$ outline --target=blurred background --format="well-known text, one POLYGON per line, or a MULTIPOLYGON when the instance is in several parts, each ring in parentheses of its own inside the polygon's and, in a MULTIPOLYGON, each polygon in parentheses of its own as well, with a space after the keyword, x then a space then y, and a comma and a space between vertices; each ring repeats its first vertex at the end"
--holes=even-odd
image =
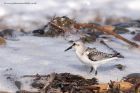
POLYGON ((113 24, 119 22, 125 22, 131 20, 135 20, 140 18, 140 0, 0 0, 0 29, 11 28, 21 29, 21 28, 26 30, 27 31, 31 31, 29 30, 35 29, 41 26, 46 24, 53 16, 67 16, 79 22, 96 22, 102 24, 113 24))

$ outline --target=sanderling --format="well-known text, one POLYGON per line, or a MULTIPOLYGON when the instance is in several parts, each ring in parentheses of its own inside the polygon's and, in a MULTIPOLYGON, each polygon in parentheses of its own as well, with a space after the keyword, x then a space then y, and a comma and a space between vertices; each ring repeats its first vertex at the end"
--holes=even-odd
POLYGON ((100 51, 99 52, 96 48, 92 48, 86 47, 85 46, 82 42, 78 41, 76 42, 74 42, 70 47, 65 50, 66 51, 73 48, 75 49, 76 54, 80 60, 80 61, 86 65, 90 66, 91 68, 90 72, 92 72, 94 68, 95 72, 95 75, 97 75, 97 68, 102 64, 104 64, 112 60, 119 59, 117 58, 122 58, 124 57, 119 54, 120 53, 114 54, 112 54, 104 53, 100 51))

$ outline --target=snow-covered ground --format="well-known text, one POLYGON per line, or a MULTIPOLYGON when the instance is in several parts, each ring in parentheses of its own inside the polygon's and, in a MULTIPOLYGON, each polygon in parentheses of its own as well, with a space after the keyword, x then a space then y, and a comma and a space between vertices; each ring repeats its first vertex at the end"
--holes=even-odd
MULTIPOLYGON (((94 73, 89 74, 90 68, 83 65, 77 58, 73 50, 67 51, 69 52, 64 52, 65 49, 71 45, 68 41, 64 40, 62 37, 56 38, 39 37, 31 36, 21 36, 23 37, 18 37, 20 41, 7 41, 7 45, 5 47, 1 47, 0 50, 0 60, 1 58, 0 67, 0 90, 3 90, 14 91, 18 89, 8 80, 6 78, 4 75, 8 73, 15 75, 17 79, 21 79, 19 78, 24 75, 41 74, 48 74, 54 72, 60 73, 61 72, 66 72, 80 75, 86 78, 90 78, 94 77, 94 73), (14 69, 10 72, 5 70, 10 68, 14 69)), ((114 39, 116 41, 114 42, 107 42, 107 43, 122 54, 125 58, 123 59, 115 60, 107 64, 103 65, 98 69, 99 73, 98 73, 97 77, 99 80, 99 82, 109 82, 109 80, 119 80, 123 77, 130 73, 133 73, 140 72, 139 66, 140 64, 139 59, 140 61, 140 50, 134 49, 129 48, 122 43, 118 43, 118 40, 114 39), (126 66, 125 70, 121 71, 114 67, 115 64, 122 64, 126 66)), ((97 42, 90 44, 86 44, 86 45, 91 47, 95 47, 100 50, 108 53, 111 52, 109 49, 97 42)), ((126 37, 133 37, 130 35, 126 35, 126 37)), ((27 86, 25 86, 26 88, 27 90, 27 86)))
MULTIPOLYGON (((33 36, 19 36, 19 41, 13 41, 7 40, 7 46, 0 46, 0 90, 6 91, 5 90, 13 92, 17 90, 15 86, 9 81, 5 78, 5 73, 13 73, 20 80, 20 76, 24 75, 37 74, 37 73, 42 74, 48 74, 54 72, 68 72, 84 76, 86 78, 90 78, 94 77, 94 73, 90 74, 89 73, 90 68, 83 65, 76 57, 74 51, 71 50, 67 52, 63 51, 70 45, 67 41, 60 37, 58 38, 37 37, 33 36), (5 70, 10 68, 14 69, 10 72, 5 70)), ((103 17, 108 17, 112 16, 121 17, 128 17, 132 19, 140 19, 140 0, 0 0, 0 24, 5 24, 11 26, 15 26, 23 28, 26 28, 26 30, 32 30, 37 28, 47 23, 48 19, 47 21, 46 17, 57 15, 55 16, 63 16, 65 15, 71 18, 75 18, 77 20, 81 22, 87 22, 90 20, 98 13, 103 17), (26 2, 33 3, 37 4, 6 4, 7 3, 15 3, 22 3, 26 2)), ((140 50, 128 48, 125 44, 120 43, 118 40, 114 39, 117 43, 111 42, 107 42, 107 43, 126 57, 123 59, 116 60, 102 66, 98 69, 99 71, 97 78, 98 78, 100 82, 107 82, 110 80, 120 80, 124 76, 130 73, 140 72, 139 65, 140 67, 140 50), (126 69, 122 72, 114 67, 115 64, 121 64, 126 65, 126 69)), ((96 47, 100 50, 107 52, 111 52, 105 47, 97 42, 95 43, 89 44, 86 46, 96 47)), ((131 39, 131 35, 124 36, 131 39)))

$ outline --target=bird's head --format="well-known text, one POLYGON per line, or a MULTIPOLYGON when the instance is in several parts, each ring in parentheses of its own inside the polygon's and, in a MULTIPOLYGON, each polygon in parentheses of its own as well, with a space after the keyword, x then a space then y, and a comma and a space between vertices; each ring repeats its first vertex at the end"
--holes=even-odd
POLYGON ((75 42, 69 47, 64 51, 67 51, 73 48, 76 50, 82 50, 84 48, 84 44, 80 41, 76 41, 78 42, 75 42))

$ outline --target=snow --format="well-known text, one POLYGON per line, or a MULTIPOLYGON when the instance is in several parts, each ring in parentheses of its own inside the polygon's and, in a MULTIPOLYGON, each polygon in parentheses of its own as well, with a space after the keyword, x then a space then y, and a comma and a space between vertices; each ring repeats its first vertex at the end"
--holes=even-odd
POLYGON ((140 10, 139 2, 140 2, 139 0, 134 0, 136 1, 129 1, 128 3, 128 7, 131 9, 136 10, 140 10))
POLYGON ((2 7, 0 7, 0 17, 1 17, 5 15, 6 15, 6 10, 2 7))
MULTIPOLYGON (((80 75, 86 78, 90 78, 94 77, 94 73, 89 73, 90 69, 90 68, 84 65, 79 61, 74 52, 74 50, 69 50, 68 52, 64 52, 65 49, 71 45, 71 44, 62 37, 56 38, 40 37, 30 36, 20 36, 18 37, 19 41, 13 41, 7 40, 7 44, 5 47, 1 47, 0 50, 0 56, 1 60, 0 67, 0 90, 3 90, 14 91, 18 89, 13 86, 15 85, 11 86, 13 84, 9 81, 5 79, 7 78, 4 76, 5 72, 6 69, 12 68, 13 70, 10 72, 6 72, 7 73, 11 73, 11 72, 18 78, 19 78, 24 75, 41 74, 47 74, 55 72, 57 73, 66 72, 80 75)), ((133 73, 140 72, 139 66, 140 54, 137 49, 135 50, 131 49, 123 43, 122 44, 118 44, 116 38, 115 40, 114 38, 115 42, 107 42, 107 43, 122 54, 126 58, 122 59, 115 60, 107 64, 103 65, 98 69, 99 73, 98 73, 97 77, 99 80, 99 82, 109 82, 109 80, 119 80, 123 77, 130 73, 133 73), (116 64, 122 64, 126 66, 126 69, 123 71, 118 70, 113 66, 116 64)), ((102 45, 98 42, 95 42, 91 44, 86 44, 86 45, 91 47, 95 47, 100 50, 106 52, 111 52, 109 49, 102 45)), ((25 81, 27 80, 22 80, 25 85, 23 88, 29 89, 27 88, 30 88, 26 86, 26 82, 25 81)), ((133 37, 130 35, 125 35, 125 37, 133 37)))
MULTIPOLYGON (((11 10, 12 12, 12 14, 20 13, 22 12, 26 15, 28 13, 35 13, 35 15, 41 14, 42 15, 44 14, 53 16, 54 15, 68 15, 73 16, 72 14, 75 9, 77 12, 81 12, 78 10, 86 10, 87 14, 89 11, 92 12, 90 15, 91 16, 93 16, 95 12, 94 12, 95 10, 102 11, 100 12, 104 14, 102 15, 114 15, 115 12, 115 15, 118 15, 118 12, 122 13, 121 17, 122 16, 127 16, 131 15, 131 12, 137 12, 134 10, 140 10, 139 5, 138 5, 140 2, 139 0, 121 0, 93 0, 95 1, 91 0, 66 0, 47 0, 48 1, 40 0, 35 0, 37 1, 29 0, 23 0, 21 1, 16 1, 19 2, 27 2, 25 1, 31 2, 35 2, 38 4, 24 5, 4 5, 3 7, 9 10, 9 13, 11 10), (13 9, 16 11, 12 11, 13 9), (130 10, 133 9, 133 11, 130 10), (110 11, 110 13, 107 12, 110 11), (126 12, 130 11, 129 12, 129 13, 126 12), (123 12, 126 11, 125 13, 123 12), (128 15, 125 14, 127 13, 128 15)), ((17 2, 14 0, 12 0, 8 2, 17 2)), ((79 14, 76 16, 84 16, 79 14)), ((7 2, 3 0, 2 0, 1 2, 7 2)), ((139 15, 138 12, 137 15, 139 15)), ((83 15, 86 16, 88 15, 83 15)), ((132 15, 131 17, 133 17, 132 15)))
POLYGON ((55 0, 13 0, 8 1, 2 0, 1 0, 0 15, 0 17, 3 16, 5 17, 3 21, 1 21, 10 26, 20 26, 27 29, 28 31, 33 30, 33 28, 36 28, 36 24, 32 24, 33 22, 38 23, 38 27, 47 23, 46 17, 54 16, 55 15, 59 16, 63 16, 65 15, 71 17, 69 18, 74 18, 79 21, 87 22, 92 20, 94 17, 98 15, 97 13, 99 13, 100 16, 104 18, 109 17, 128 17, 134 19, 139 19, 140 14, 138 13, 140 10, 139 4, 140 2, 139 0, 97 0, 55 0), (33 3, 37 3, 35 4, 4 4, 7 3, 14 3, 12 2, 22 3, 26 2, 33 3), (13 22, 16 24, 11 24, 11 22, 13 22), (26 20, 29 19, 28 21, 26 20))

